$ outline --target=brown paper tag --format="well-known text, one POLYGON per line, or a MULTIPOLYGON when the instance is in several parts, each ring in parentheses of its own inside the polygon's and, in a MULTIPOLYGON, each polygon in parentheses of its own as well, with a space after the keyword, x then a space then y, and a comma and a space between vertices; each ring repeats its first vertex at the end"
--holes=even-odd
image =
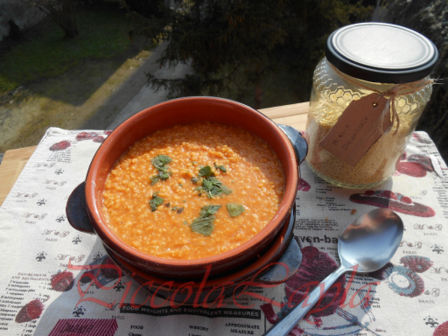
POLYGON ((369 149, 382 135, 386 131, 392 126, 389 110, 389 101, 380 94, 374 93, 357 100, 352 101, 326 136, 320 143, 321 146, 341 160, 353 166, 358 162, 369 149))

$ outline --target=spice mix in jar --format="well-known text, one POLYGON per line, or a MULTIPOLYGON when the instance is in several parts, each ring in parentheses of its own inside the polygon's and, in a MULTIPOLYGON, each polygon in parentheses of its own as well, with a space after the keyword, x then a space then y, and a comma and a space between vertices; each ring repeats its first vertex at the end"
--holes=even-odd
POLYGON ((396 163, 405 148, 407 140, 416 126, 419 118, 431 96, 433 81, 429 76, 438 58, 437 48, 429 39, 417 32, 399 25, 375 22, 369 22, 345 26, 332 33, 327 40, 326 55, 319 63, 314 72, 307 126, 307 133, 309 137, 309 151, 307 160, 313 171, 324 180, 341 187, 362 189, 378 185, 386 180, 394 173, 396 163))

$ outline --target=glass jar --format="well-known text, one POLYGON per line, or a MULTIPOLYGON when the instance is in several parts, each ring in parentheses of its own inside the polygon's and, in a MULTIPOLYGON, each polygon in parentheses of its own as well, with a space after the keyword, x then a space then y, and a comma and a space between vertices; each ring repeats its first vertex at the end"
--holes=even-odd
POLYGON ((381 184, 394 173, 397 160, 404 151, 408 139, 414 129, 431 95, 432 89, 432 81, 429 75, 438 57, 438 52, 434 44, 421 34, 401 26, 373 22, 346 26, 332 33, 327 40, 326 55, 315 68, 306 131, 309 143, 307 161, 312 170, 320 177, 335 185, 346 188, 365 189, 381 184))

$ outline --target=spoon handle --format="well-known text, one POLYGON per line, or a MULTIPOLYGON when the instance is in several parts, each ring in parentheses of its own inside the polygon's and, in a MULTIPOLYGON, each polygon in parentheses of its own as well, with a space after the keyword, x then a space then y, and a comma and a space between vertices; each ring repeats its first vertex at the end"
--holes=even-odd
POLYGON ((319 285, 315 287, 307 297, 298 305, 292 309, 286 317, 285 317, 266 333, 265 336, 280 336, 287 335, 302 318, 308 313, 331 286, 340 276, 348 270, 347 268, 341 265, 340 267, 326 277, 319 285))

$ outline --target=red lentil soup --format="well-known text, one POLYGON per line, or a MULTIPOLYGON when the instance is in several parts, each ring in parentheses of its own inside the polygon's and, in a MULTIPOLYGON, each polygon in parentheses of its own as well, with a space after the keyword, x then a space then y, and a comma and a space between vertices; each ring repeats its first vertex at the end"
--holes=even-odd
POLYGON ((119 238, 127 244, 146 254, 172 259, 196 259, 216 255, 236 248, 256 235, 271 220, 278 209, 284 190, 285 179, 280 161, 265 141, 242 129, 228 125, 205 122, 198 122, 159 130, 132 145, 115 164, 108 176, 103 194, 103 202, 107 223, 119 238))

